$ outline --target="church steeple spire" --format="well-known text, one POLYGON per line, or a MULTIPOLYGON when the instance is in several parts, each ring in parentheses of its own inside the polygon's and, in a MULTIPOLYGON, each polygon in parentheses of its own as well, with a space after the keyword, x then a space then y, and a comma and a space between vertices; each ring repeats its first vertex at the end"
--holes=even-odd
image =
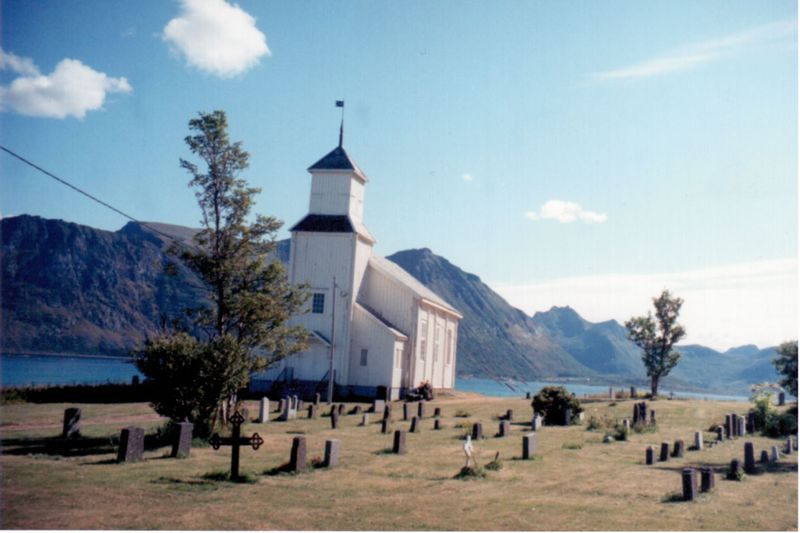
POLYGON ((336 100, 336 106, 342 108, 340 127, 339 138, 339 142, 338 147, 343 149, 343 131, 344 109, 344 100, 336 100))

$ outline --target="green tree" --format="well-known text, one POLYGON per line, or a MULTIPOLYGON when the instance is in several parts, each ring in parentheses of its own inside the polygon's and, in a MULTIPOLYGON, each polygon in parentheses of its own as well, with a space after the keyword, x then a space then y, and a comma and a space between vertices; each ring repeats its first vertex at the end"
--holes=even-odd
POLYGON ((680 358, 680 353, 673 350, 673 346, 686 334, 685 329, 676 322, 683 302, 681 298, 673 297, 668 290, 664 290, 661 295, 653 299, 653 304, 655 308, 655 318, 649 310, 647 316, 633 317, 624 324, 628 332, 628 338, 643 350, 642 359, 651 382, 651 392, 654 398, 658 393, 659 378, 666 377, 677 364, 680 358))
POLYGON ((147 341, 142 353, 137 359, 137 366, 148 379, 154 382, 159 393, 153 404, 157 412, 175 419, 193 421, 197 434, 207 434, 212 426, 214 414, 220 403, 246 386, 252 373, 304 348, 307 334, 302 327, 288 325, 289 316, 300 312, 307 298, 306 288, 289 285, 283 265, 276 259, 267 260, 276 248, 275 236, 282 223, 274 218, 257 215, 252 223, 248 221, 254 198, 261 190, 249 187, 238 175, 248 167, 249 154, 242 149, 241 142, 231 143, 228 136, 226 114, 222 111, 201 114, 189 122, 190 135, 185 138, 191 152, 202 160, 206 168, 202 170, 192 162, 181 159, 181 166, 193 176, 188 185, 193 188, 201 211, 201 230, 194 236, 194 246, 178 248, 175 244, 172 250, 208 287, 208 304, 186 311, 194 325, 190 332, 172 332, 147 341))
POLYGON ((793 396, 797 397, 798 371, 798 341, 783 342, 777 349, 778 356, 773 361, 774 366, 783 377, 779 383, 783 387, 793 396))

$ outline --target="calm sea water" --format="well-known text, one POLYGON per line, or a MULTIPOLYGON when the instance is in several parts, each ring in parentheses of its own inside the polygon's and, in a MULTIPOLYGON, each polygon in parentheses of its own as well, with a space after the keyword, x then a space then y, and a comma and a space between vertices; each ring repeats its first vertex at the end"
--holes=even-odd
MULTIPOLYGON (((0 383, 2 387, 118 383, 130 383, 133 376, 143 377, 130 360, 114 358, 29 355, 1 355, 0 360, 0 383)), ((534 393, 547 385, 565 385, 568 390, 580 397, 586 394, 607 394, 608 386, 587 385, 571 383, 536 382, 514 382, 507 384, 488 379, 468 379, 456 378, 456 390, 481 393, 488 396, 515 397, 524 396, 527 391, 534 393)), ((747 401, 746 397, 674 391, 676 395, 703 399, 747 401)))

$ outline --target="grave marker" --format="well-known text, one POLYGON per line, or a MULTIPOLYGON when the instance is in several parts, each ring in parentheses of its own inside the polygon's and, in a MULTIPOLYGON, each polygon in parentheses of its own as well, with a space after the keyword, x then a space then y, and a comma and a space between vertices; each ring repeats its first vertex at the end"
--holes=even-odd
POLYGON ((409 419, 409 414, 410 410, 408 401, 407 402, 403 404, 403 421, 408 421, 409 419))
POLYGON ((512 409, 508 409, 505 416, 505 420, 509 421, 509 422, 513 421, 513 411, 512 409))
POLYGON ((289 467, 290 472, 300 472, 306 469, 307 465, 307 446, 306 437, 302 436, 297 436, 293 438, 289 467))
POLYGON ((778 451, 778 447, 776 446, 772 446, 771 448, 771 452, 770 461, 773 462, 778 462, 780 458, 780 455, 778 451))
POLYGON ((717 437, 717 441, 722 441, 724 438, 724 427, 722 426, 717 426, 716 429, 717 437))
POLYGON ((128 427, 121 430, 120 440, 117 459, 118 463, 127 462, 134 462, 139 461, 143 458, 144 444, 144 429, 137 427, 128 427))
POLYGON ((737 436, 741 437, 746 435, 745 426, 745 418, 742 416, 737 416, 736 418, 737 430, 737 436))
POLYGON ((317 418, 318 406, 318 404, 311 403, 308 407, 308 417, 309 419, 313 419, 317 418))
POLYGON ((383 418, 386 419, 391 420, 392 416, 392 405, 390 404, 386 404, 383 411, 383 418))
POLYGON ((383 413, 387 405, 384 400, 380 399, 373 399, 371 410, 374 413, 383 413))
POLYGON ((171 457, 178 457, 182 458, 190 456, 190 450, 191 452, 193 424, 190 422, 181 422, 177 423, 173 422, 172 426, 172 442, 171 457))
POLYGON ((330 417, 331 423, 331 428, 333 429, 337 429, 339 424, 339 414, 338 410, 333 410, 330 417))
POLYGON ((478 440, 483 438, 482 423, 480 422, 476 422, 473 424, 472 431, 472 440, 478 440))
POLYGON ((509 420, 502 420, 500 423, 498 437, 502 438, 508 436, 510 432, 510 424, 509 420))
POLYGON ((696 471, 692 468, 684 468, 682 471, 682 476, 683 498, 686 501, 692 501, 696 498, 697 490, 696 471))
POLYGON ((434 417, 437 418, 441 417, 441 409, 440 407, 436 407, 434 410, 434 417))
POLYGON ((748 414, 748 418, 747 425, 746 429, 748 433, 754 433, 757 431, 756 424, 756 413, 754 412, 749 412, 748 414))
POLYGON ((786 440, 785 447, 785 451, 784 453, 790 456, 793 450, 793 445, 791 436, 788 436, 786 440))
POLYGON ((344 415, 345 404, 339 404, 337 410, 338 414, 340 415, 344 415))
POLYGON ((673 453, 673 457, 680 458, 684 456, 684 441, 681 439, 677 439, 674 443, 673 453))
POLYGON ((240 445, 250 445, 255 451, 263 444, 263 440, 256 432, 250 437, 241 437, 241 426, 244 421, 244 419, 238 411, 229 419, 232 425, 232 433, 231 437, 224 438, 220 437, 218 433, 214 433, 209 441, 213 449, 217 450, 222 446, 231 446, 231 479, 239 479, 240 445))
POLYGON ((780 391, 778 397, 778 406, 784 406, 785 404, 785 400, 786 396, 784 391, 780 391))
POLYGON ((646 465, 653 465, 654 463, 654 450, 652 446, 648 446, 646 449, 646 465))
POLYGON ((740 460, 735 458, 731 460, 728 475, 728 479, 739 480, 741 475, 742 470, 740 460))
POLYGON ((321 396, 320 393, 315 393, 314 397, 313 404, 318 406, 319 405, 321 396))
POLYGON ((694 433, 694 450, 699 451, 703 450, 703 442, 702 433, 698 431, 694 433))
POLYGON ((418 412, 417 416, 421 419, 425 418, 426 414, 426 401, 420 401, 418 404, 418 412))
MULTIPOLYGON (((339 462, 340 450, 340 441, 335 439, 330 439, 325 441, 325 446, 324 467, 331 468, 337 466, 339 462)), ((363 416, 367 416, 366 414, 363 416)))
POLYGON ((441 419, 437 418, 435 419, 434 420, 434 426, 433 428, 434 430, 438 430, 442 429, 441 423, 441 419))
POLYGON ((409 433, 417 433, 419 429, 419 419, 417 416, 413 416, 411 420, 410 429, 409 433))
POLYGON ((702 467, 701 470, 701 492, 709 492, 715 488, 715 474, 713 468, 709 467, 702 467))
POLYGON ((407 450, 406 449, 406 432, 403 430, 396 430, 394 434, 393 449, 393 453, 398 454, 405 454, 407 450))
POLYGON ((537 431, 542 428, 543 418, 540 413, 535 413, 533 418, 532 421, 532 429, 533 431, 537 431))
POLYGON ((67 408, 64 412, 62 431, 62 438, 71 438, 80 436, 80 428, 81 410, 78 408, 67 408))
POLYGON ((386 418, 384 418, 381 423, 381 431, 384 435, 389 433, 390 423, 390 419, 386 418))
POLYGON ((760 456, 760 462, 763 463, 768 463, 769 461, 769 454, 766 450, 762 450, 760 456))
POLYGON ((535 433, 529 433, 523 436, 522 445, 522 459, 527 460, 532 459, 537 449, 537 437, 535 433))
POLYGON ((659 461, 663 462, 668 461, 669 457, 669 447, 670 447, 668 442, 662 442, 661 445, 660 452, 659 461))
POLYGON ((567 426, 571 425, 572 414, 572 410, 570 408, 566 408, 564 412, 563 425, 567 426))
POLYGON ((356 406, 355 406, 352 412, 352 414, 357 415, 362 414, 362 406, 358 405, 356 406))
POLYGON ((362 426, 367 426, 369 423, 369 413, 363 413, 362 418, 362 420, 360 424, 362 426))
POLYGON ((260 401, 258 423, 265 423, 269 421, 269 409, 270 403, 268 397, 263 397, 260 401))
POLYGON ((752 442, 746 442, 744 445, 744 469, 746 473, 750 474, 754 474, 756 471, 755 456, 754 447, 752 442))

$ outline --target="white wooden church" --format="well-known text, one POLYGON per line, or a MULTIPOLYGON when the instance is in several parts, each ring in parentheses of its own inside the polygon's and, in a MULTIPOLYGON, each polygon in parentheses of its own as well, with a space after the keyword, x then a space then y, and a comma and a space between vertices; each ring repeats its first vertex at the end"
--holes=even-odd
POLYGON ((257 380, 267 387, 277 381, 325 392, 332 352, 334 379, 338 393, 397 400, 424 381, 429 381, 434 389, 454 389, 459 312, 397 265, 372 253, 375 240, 363 222, 364 191, 368 178, 343 148, 341 132, 339 145, 310 167, 311 189, 308 214, 291 228, 289 278, 292 283, 307 283, 312 293, 307 313, 293 318, 311 333, 309 348, 276 364, 257 380))

